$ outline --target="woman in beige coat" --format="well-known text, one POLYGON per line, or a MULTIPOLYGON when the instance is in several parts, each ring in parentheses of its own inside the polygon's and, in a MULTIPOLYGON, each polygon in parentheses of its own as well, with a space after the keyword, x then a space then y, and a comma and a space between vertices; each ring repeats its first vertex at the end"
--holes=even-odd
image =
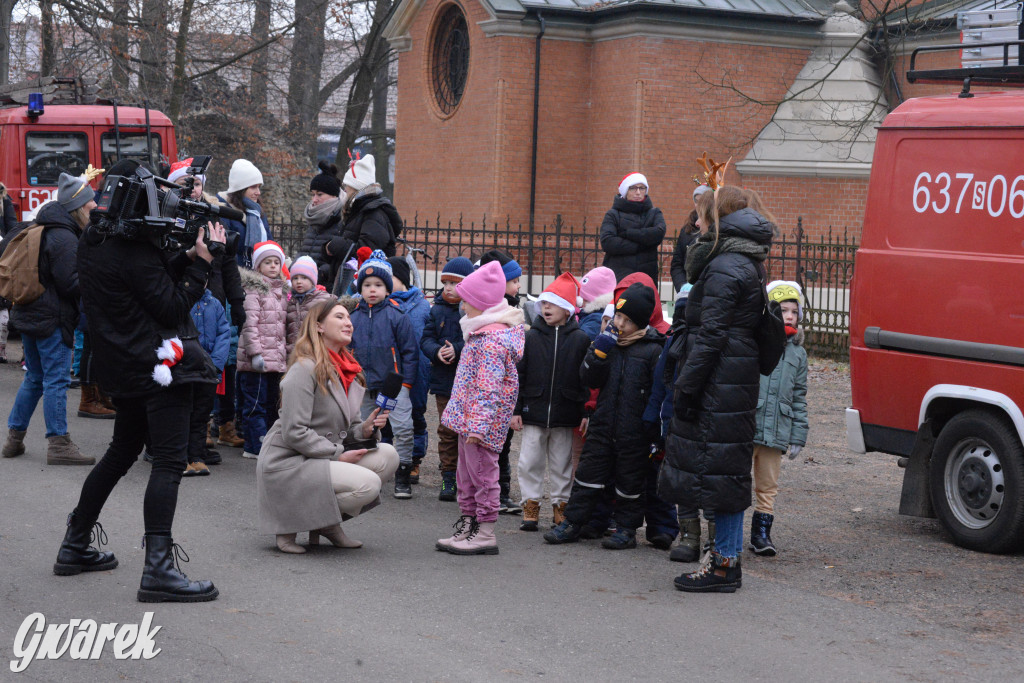
POLYGON ((276 535, 278 548, 285 553, 303 553, 306 549, 295 542, 296 532, 310 530, 310 545, 317 545, 321 534, 337 547, 356 548, 363 544, 345 536, 340 523, 378 505, 381 485, 392 477, 398 466, 398 454, 392 446, 381 442, 368 449, 358 441, 379 440, 379 429, 386 423, 388 413, 375 409, 364 422, 360 420, 360 407, 365 389, 363 372, 348 348, 353 328, 346 305, 333 298, 312 307, 303 323, 287 372, 280 384, 282 401, 280 416, 266 435, 257 461, 257 489, 260 533, 276 535))

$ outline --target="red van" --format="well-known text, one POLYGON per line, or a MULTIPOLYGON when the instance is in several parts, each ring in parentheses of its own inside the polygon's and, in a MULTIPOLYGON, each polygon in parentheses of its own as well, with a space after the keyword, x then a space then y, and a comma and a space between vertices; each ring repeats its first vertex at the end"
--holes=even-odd
MULTIPOLYGON (((902 103, 886 118, 877 135, 861 243, 856 259, 851 295, 850 360, 853 406, 846 411, 848 446, 856 452, 876 451, 901 456, 900 465, 905 467, 900 514, 937 517, 960 546, 988 552, 1009 552, 1024 546, 1024 254, 1024 91, 971 93, 969 82, 961 95, 919 98, 902 103)), ((909 72, 923 82, 938 72, 960 81, 973 74, 977 83, 1024 82, 1024 67, 1004 66, 998 79, 987 79, 979 71, 909 72)))
POLYGON ((38 116, 26 106, 12 106, 0 109, 0 179, 14 203, 19 220, 31 220, 40 206, 55 198, 59 173, 81 174, 91 162, 94 167, 107 168, 118 158, 132 158, 148 165, 155 170, 160 162, 169 163, 178 159, 173 124, 165 115, 155 110, 123 106, 115 108, 103 105, 61 105, 45 104, 38 116))

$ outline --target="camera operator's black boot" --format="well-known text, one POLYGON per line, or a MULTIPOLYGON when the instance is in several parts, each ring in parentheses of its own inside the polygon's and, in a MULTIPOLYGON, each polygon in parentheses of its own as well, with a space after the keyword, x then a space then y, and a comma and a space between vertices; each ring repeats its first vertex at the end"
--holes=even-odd
POLYGON ((99 523, 94 520, 86 520, 76 510, 68 516, 66 533, 59 550, 57 559, 53 569, 54 573, 61 576, 77 575, 82 572, 110 570, 118 566, 118 561, 112 552, 102 551, 90 545, 94 540, 98 546, 106 544, 106 535, 99 523))
POLYGON ((179 545, 175 544, 171 536, 146 535, 144 541, 146 555, 144 569, 137 597, 139 602, 198 602, 214 600, 219 594, 218 589, 209 580, 191 581, 181 571, 178 565, 179 557, 183 555, 185 563, 190 560, 179 545))

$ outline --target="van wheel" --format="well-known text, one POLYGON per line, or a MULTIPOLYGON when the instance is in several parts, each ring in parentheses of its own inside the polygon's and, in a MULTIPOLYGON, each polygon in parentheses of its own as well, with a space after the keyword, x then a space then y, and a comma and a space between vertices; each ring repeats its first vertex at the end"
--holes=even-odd
POLYGON ((952 536, 956 544, 969 549, 994 553, 1005 553, 1015 550, 1024 540, 1024 452, 1016 432, 1008 422, 985 411, 973 410, 958 414, 945 425, 936 441, 929 468, 929 482, 933 507, 939 519, 952 536))

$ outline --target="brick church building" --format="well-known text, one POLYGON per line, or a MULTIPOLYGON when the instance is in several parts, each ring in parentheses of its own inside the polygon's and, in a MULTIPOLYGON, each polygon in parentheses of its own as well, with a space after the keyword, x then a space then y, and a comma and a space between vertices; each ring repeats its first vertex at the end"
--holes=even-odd
MULTIPOLYGON (((526 225, 532 212, 537 225, 551 224, 558 213, 569 225, 596 227, 610 205, 621 177, 636 169, 649 178, 651 198, 664 211, 673 236, 689 214, 697 157, 706 151, 718 161, 733 157, 727 181, 759 190, 785 232, 794 229, 798 215, 811 235, 832 227, 860 232, 876 127, 893 105, 892 98, 922 94, 928 90, 909 87, 900 75, 885 84, 864 36, 868 28, 843 1, 816 0, 399 0, 385 32, 399 59, 395 201, 404 214, 505 218, 526 225)), ((954 15, 931 16, 929 40, 957 41, 954 15)), ((904 39, 896 55, 898 68, 914 42, 904 39)), ((931 92, 947 92, 952 88, 938 85, 931 92)))

